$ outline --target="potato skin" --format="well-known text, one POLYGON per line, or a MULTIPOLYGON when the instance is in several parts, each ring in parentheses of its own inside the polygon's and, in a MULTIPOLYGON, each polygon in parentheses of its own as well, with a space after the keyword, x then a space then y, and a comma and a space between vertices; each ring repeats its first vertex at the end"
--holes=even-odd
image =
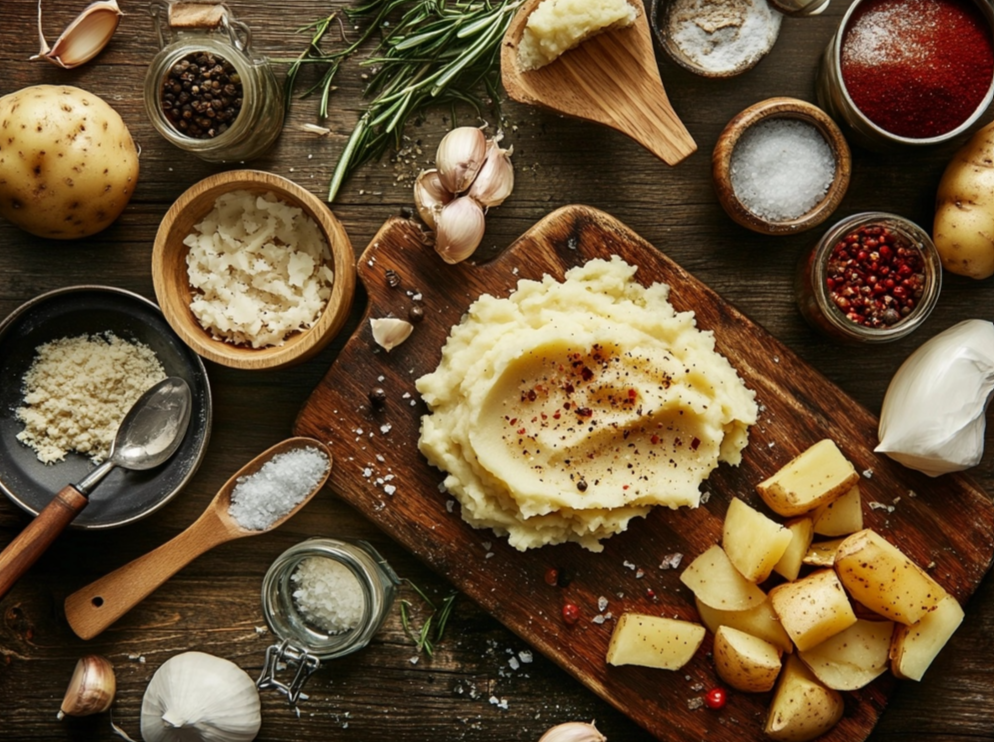
POLYGON ((982 280, 994 274, 994 124, 990 124, 977 132, 954 156, 948 165, 939 184, 933 230, 933 239, 946 271, 982 280))
POLYGON ((109 226, 125 208, 135 189, 139 173, 138 152, 125 123, 112 107, 96 95, 72 86, 37 85, 25 88, 0 98, 0 214, 21 228, 37 236, 59 239, 72 239, 91 235, 109 226))

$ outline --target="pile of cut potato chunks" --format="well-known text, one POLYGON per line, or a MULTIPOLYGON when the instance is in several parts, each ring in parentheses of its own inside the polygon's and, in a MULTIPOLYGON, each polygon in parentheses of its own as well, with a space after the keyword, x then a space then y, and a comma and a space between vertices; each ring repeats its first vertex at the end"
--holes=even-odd
POLYGON ((842 691, 859 689, 889 669, 896 677, 919 680, 965 616, 956 599, 902 552, 871 529, 864 529, 857 471, 828 438, 813 445, 756 488, 768 508, 790 520, 780 524, 736 498, 731 501, 723 525, 722 544, 713 546, 689 563, 680 580, 693 591, 702 624, 628 612, 620 617, 608 647, 607 662, 614 665, 632 664, 674 670, 690 661, 709 630, 714 633, 713 658, 717 673, 730 687, 747 692, 766 692, 776 687, 763 732, 772 739, 799 742, 814 739, 832 728, 843 715, 842 691), (775 572, 787 580, 765 593, 759 586, 775 572), (814 565, 814 571, 799 579, 802 565, 814 565), (832 539, 812 544, 816 534, 832 539))

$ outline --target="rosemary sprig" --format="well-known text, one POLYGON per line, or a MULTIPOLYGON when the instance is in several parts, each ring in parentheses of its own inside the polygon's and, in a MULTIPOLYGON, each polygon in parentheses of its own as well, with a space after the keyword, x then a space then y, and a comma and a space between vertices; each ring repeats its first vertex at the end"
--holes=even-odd
POLYGON ((431 658, 436 646, 442 639, 445 627, 452 612, 457 593, 453 592, 444 598, 440 607, 436 607, 435 603, 418 587, 409 580, 405 580, 408 584, 428 607, 431 611, 430 615, 426 618, 419 629, 415 632, 411 619, 410 612, 412 607, 411 602, 403 598, 400 602, 400 613, 403 628, 410 639, 415 642, 416 648, 419 653, 423 651, 431 658))

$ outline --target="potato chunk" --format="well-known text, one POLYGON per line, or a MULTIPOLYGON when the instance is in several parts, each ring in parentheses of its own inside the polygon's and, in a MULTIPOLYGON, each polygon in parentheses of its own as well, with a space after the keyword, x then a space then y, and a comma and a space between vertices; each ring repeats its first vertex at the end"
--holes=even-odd
POLYGON ((834 565, 840 579, 853 598, 881 616, 906 625, 914 624, 936 608, 947 595, 946 591, 900 550, 871 529, 865 529, 843 540, 838 548, 834 565))
POLYGON ((820 506, 813 515, 815 533, 823 536, 836 537, 849 535, 863 529, 863 515, 860 488, 856 485, 838 499, 820 506))
POLYGON ((863 687, 887 670, 890 646, 895 624, 890 621, 878 621, 858 620, 855 624, 808 650, 798 653, 800 657, 818 679, 828 687, 838 690, 855 690, 863 687))
POLYGON ((793 653, 793 644, 773 610, 768 599, 753 608, 741 611, 726 611, 709 607, 698 599, 694 599, 701 621, 709 631, 716 634, 720 626, 728 626, 757 637, 773 645, 779 650, 786 653, 793 653))
POLYGON ((672 670, 679 669, 688 663, 703 641, 706 631, 704 627, 695 623, 662 617, 635 613, 625 613, 620 618, 613 632, 606 655, 607 662, 612 665, 633 665, 672 670))
POLYGON ((713 656, 717 673, 727 683, 732 687, 747 692, 764 692, 772 689, 781 668, 780 652, 772 644, 749 634, 727 626, 721 626, 714 635, 713 656))
POLYGON ((834 565, 838 548, 844 540, 844 538, 840 538, 826 541, 812 543, 803 558, 803 564, 816 567, 833 567, 834 565))
POLYGON ((787 660, 776 689, 764 729, 765 734, 772 739, 787 742, 807 742, 830 730, 841 719, 844 709, 844 702, 840 693, 823 685, 795 655, 790 655, 787 660))
POLYGON ((938 605, 935 610, 927 614, 918 622, 910 626, 898 625, 890 648, 891 668, 894 675, 900 678, 920 680, 939 652, 945 645, 962 622, 964 615, 963 609, 953 596, 947 595, 938 605))
POLYGON ((693 591, 698 599, 712 607, 724 610, 744 610, 762 603, 766 598, 765 594, 755 585, 738 572, 720 546, 715 545, 700 555, 681 573, 680 580, 693 591))
POLYGON ((831 569, 823 569, 795 582, 782 584, 770 591, 769 599, 784 628, 800 652, 805 651, 854 624, 857 620, 845 591, 836 574, 831 569))
POLYGON ((843 495, 857 483, 859 476, 852 465, 842 454, 832 440, 825 439, 815 444, 792 460, 771 477, 757 485, 757 491, 771 509, 787 518, 801 515, 843 495))
POLYGON ((774 567, 774 571, 781 575, 789 581, 797 579, 805 557, 812 542, 813 536, 813 520, 809 517, 801 517, 787 523, 786 527, 791 534, 791 540, 781 558, 774 567))
POLYGON ((791 531, 754 509, 738 498, 733 498, 729 506, 723 525, 722 547, 732 564, 747 579, 756 583, 762 582, 767 579, 791 542, 791 531))

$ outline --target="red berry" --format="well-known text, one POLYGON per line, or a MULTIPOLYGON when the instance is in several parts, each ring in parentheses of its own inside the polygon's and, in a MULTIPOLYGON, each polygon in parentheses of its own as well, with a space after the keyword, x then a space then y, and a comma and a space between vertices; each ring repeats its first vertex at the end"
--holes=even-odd
POLYGON ((716 687, 709 690, 705 696, 705 702, 708 707, 712 709, 721 709, 726 705, 727 699, 727 694, 724 688, 716 687))
POLYGON ((544 577, 545 582, 549 585, 554 586, 558 583, 559 573, 557 569, 553 567, 551 567, 546 570, 544 577))
POLYGON ((563 605, 562 612, 562 618, 567 625, 574 625, 579 620, 580 614, 579 609, 574 603, 567 603, 563 605))

